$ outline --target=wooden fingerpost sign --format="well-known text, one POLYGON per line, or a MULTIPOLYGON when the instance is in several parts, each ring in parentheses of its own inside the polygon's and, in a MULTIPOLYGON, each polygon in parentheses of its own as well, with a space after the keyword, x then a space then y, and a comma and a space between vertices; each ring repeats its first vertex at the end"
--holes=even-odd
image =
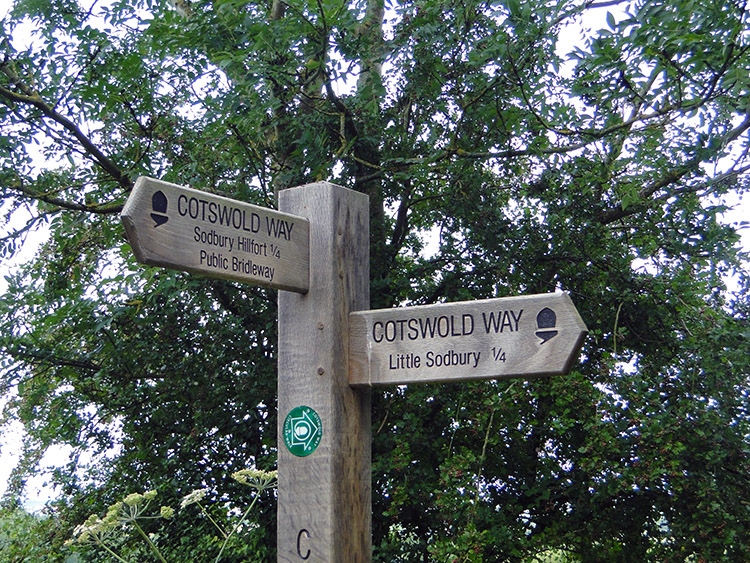
POLYGON ((588 331, 568 295, 559 293, 369 311, 369 209, 368 196, 324 181, 281 191, 279 195, 279 212, 148 178, 139 178, 121 216, 136 259, 145 263, 280 289, 278 299, 278 562, 361 563, 371 562, 371 482, 370 387, 380 385, 568 374, 588 331))
POLYGON ((348 313, 369 307, 369 208, 367 196, 329 183, 318 183, 280 191, 279 206, 285 212, 306 217, 310 222, 310 290, 304 295, 279 291, 279 344, 278 411, 279 417, 278 562, 356 563, 371 561, 370 393, 368 389, 355 390, 348 385, 348 313))
POLYGON ((122 211, 121 218, 136 258, 143 263, 280 289, 307 292, 309 280, 309 227, 306 219, 185 187, 146 177, 139 177, 122 211))
POLYGON ((399 385, 418 382, 455 381, 568 374, 588 330, 565 292, 370 311, 356 312, 350 315, 351 342, 350 359, 350 383, 355 386, 399 385))

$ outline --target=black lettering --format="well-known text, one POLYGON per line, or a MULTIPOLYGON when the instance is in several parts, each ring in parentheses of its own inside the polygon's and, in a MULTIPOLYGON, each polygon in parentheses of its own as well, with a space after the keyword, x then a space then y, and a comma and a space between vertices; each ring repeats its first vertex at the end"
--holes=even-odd
POLYGON ((426 318, 424 319, 419 319, 421 331, 422 331, 422 338, 426 340, 428 333, 431 339, 433 338, 435 333, 435 328, 436 324, 433 323, 431 318, 426 318))
POLYGON ((303 529, 298 533, 296 545, 297 551, 298 556, 303 560, 307 560, 311 554, 311 550, 307 547, 303 555, 302 540, 303 538, 309 540, 311 534, 305 529, 303 529))
POLYGON ((506 327, 511 331, 513 330, 511 322, 509 312, 504 310, 503 314, 503 318, 502 323, 500 330, 500 332, 503 332, 504 328, 507 328, 506 327))
POLYGON ((483 312, 484 325, 487 333, 489 333, 491 329, 496 333, 501 333, 507 330, 511 332, 515 331, 517 332, 519 328, 519 322, 523 312, 523 308, 516 314, 514 310, 505 311, 489 312, 490 313, 483 312))
POLYGON ((402 341, 404 340, 404 326, 407 321, 406 319, 399 319, 401 320, 395 321, 398 323, 399 327, 399 335, 401 335, 397 338, 402 341))
POLYGON ((462 335, 469 335, 473 334, 474 328, 474 317, 470 314, 462 314, 462 335), (467 324, 467 320, 469 321, 467 324))
POLYGON ((395 341, 396 337, 396 326, 394 321, 387 321, 385 325, 385 339, 389 342, 395 341), (389 326, 391 328, 391 332, 389 336, 389 326))
POLYGON ((373 338, 374 342, 379 343, 383 341, 383 323, 379 321, 373 322, 373 338))
POLYGON ((185 204, 187 200, 186 196, 182 194, 178 196, 178 207, 177 205, 179 215, 184 216, 187 214, 187 208, 185 204))
POLYGON ((218 212, 218 220, 221 225, 230 226, 230 216, 229 218, 230 209, 225 205, 220 205, 218 212))
POLYGON ((409 330, 408 337, 411 340, 415 340, 419 338, 419 332, 418 330, 419 326, 419 322, 417 318, 412 318, 408 320, 408 326, 409 330))
POLYGON ((519 330, 518 325, 523 312, 522 308, 519 312, 517 318, 515 315, 513 311, 511 309, 511 313, 515 322, 515 329, 516 333, 519 330))
POLYGON ((460 336, 463 334, 460 332, 456 332, 456 327, 455 318, 452 314, 450 319, 451 323, 451 336, 460 336))
POLYGON ((442 338, 448 337, 450 330, 450 321, 447 316, 440 316, 437 321, 438 331, 438 335, 442 338), (441 322, 444 321, 444 323, 441 322))
POLYGON ((489 333, 491 328, 494 328, 494 332, 497 333, 499 329, 499 325, 500 319, 496 319, 494 312, 490 312, 488 317, 487 313, 483 312, 483 316, 486 333, 489 333))

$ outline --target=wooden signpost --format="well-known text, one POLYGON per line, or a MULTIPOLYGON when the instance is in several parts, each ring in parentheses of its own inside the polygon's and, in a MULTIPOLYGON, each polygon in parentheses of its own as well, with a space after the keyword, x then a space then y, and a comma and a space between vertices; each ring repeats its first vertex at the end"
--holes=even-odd
POLYGON ((139 177, 122 212, 121 217, 136 258, 143 263, 280 289, 306 293, 309 286, 309 225, 307 219, 146 177, 139 177))
POLYGON ((369 307, 369 208, 367 196, 329 183, 318 183, 280 191, 279 204, 284 211, 307 217, 310 222, 310 253, 312 258, 309 293, 302 295, 279 291, 279 310, 278 411, 280 424, 278 446, 278 561, 290 562, 349 563, 371 561, 371 534, 370 393, 368 389, 356 390, 348 386, 348 313, 369 307))
POLYGON ((323 181, 279 192, 279 212, 152 179, 140 177, 121 215, 136 257, 141 262, 285 290, 279 292, 278 427, 278 562, 358 563, 371 561, 370 386, 422 382, 568 374, 587 331, 568 295, 559 293, 374 311, 369 312, 369 208, 367 196, 323 181))
POLYGON ((388 385, 439 381, 559 375, 568 373, 587 330, 568 295, 563 293, 545 294, 352 313, 350 317, 351 344, 350 353, 350 383, 354 386, 388 385))

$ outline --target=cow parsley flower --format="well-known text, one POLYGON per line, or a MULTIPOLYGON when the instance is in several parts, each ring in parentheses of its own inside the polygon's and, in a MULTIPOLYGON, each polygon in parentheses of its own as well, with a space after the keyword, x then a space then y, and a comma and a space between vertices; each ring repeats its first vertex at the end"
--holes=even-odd
POLYGON ((187 495, 183 498, 180 504, 180 508, 182 509, 189 505, 198 503, 209 493, 208 489, 198 489, 187 495))
POLYGON ((267 471, 256 469, 243 469, 232 474, 232 478, 241 483, 252 487, 256 489, 260 492, 273 487, 277 485, 277 471, 267 471))
POLYGON ((144 495, 137 493, 132 493, 123 498, 123 503, 131 508, 136 506, 141 503, 144 499, 144 495))

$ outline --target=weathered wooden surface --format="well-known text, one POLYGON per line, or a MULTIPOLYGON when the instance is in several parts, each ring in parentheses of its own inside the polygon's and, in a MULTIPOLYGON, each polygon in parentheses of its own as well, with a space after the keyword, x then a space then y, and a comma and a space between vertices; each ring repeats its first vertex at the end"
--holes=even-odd
POLYGON ((309 286, 309 224, 304 218, 253 205, 146 177, 140 177, 126 203, 121 216, 130 243, 138 262, 258 285, 305 293, 309 286))
POLYGON ((350 383, 354 386, 386 385, 455 380, 484 379, 567 374, 588 331, 568 295, 563 293, 553 293, 476 301, 358 312, 350 313, 350 383))
MULTIPOLYGON (((311 272, 309 292, 305 295, 279 291, 279 347, 278 408, 279 415, 278 562, 358 563, 371 561, 370 395, 367 389, 353 390, 347 381, 349 312, 369 307, 369 217, 367 196, 327 183, 318 183, 280 191, 280 207, 283 211, 306 217, 310 220, 311 272), (319 414, 322 430, 319 446, 310 453, 314 445, 301 456, 294 455, 284 441, 284 423, 288 415, 304 405, 319 414)), ((305 427, 305 438, 317 430, 315 421, 305 427)))

